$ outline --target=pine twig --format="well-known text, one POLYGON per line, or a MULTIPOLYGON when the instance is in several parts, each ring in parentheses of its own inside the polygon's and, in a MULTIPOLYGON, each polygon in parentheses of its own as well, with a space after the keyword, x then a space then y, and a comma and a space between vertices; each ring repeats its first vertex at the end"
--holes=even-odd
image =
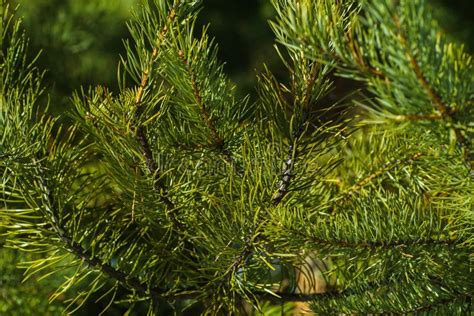
MULTIPOLYGON (((386 75, 378 69, 374 67, 364 60, 360 51, 360 49, 355 40, 353 35, 354 31, 351 26, 345 34, 347 41, 347 43, 356 62, 358 67, 364 72, 369 73, 372 75, 387 81, 386 75)), ((335 61, 336 60, 341 58, 335 57, 335 61)))
POLYGON ((412 163, 424 155, 420 152, 418 152, 413 155, 404 159, 394 159, 387 162, 383 166, 361 179, 359 181, 343 192, 342 192, 338 198, 328 205, 331 216, 335 216, 337 214, 336 207, 339 203, 346 201, 350 198, 355 196, 362 189, 373 180, 377 178, 383 174, 390 171, 394 169, 398 166, 407 164, 408 163, 412 163))
MULTIPOLYGON (((156 162, 153 157, 153 155, 146 133, 145 127, 141 124, 137 124, 136 129, 136 133, 142 153, 145 158, 148 171, 154 179, 153 186, 154 190, 159 194, 159 199, 166 206, 168 215, 173 225, 177 231, 184 231, 185 229, 184 225, 177 219, 175 206, 168 196, 167 189, 161 176, 156 162)), ((135 121, 137 121, 143 110, 142 104, 144 93, 148 86, 150 73, 153 65, 157 59, 160 47, 164 41, 165 37, 169 30, 168 26, 166 24, 159 34, 157 43, 153 49, 147 68, 143 71, 141 82, 136 94, 135 101, 136 112, 135 113, 135 121)), ((168 15, 168 23, 171 23, 175 19, 176 15, 174 8, 173 7, 168 15)))
MULTIPOLYGON (((292 171, 294 167, 296 156, 296 143, 289 146, 288 158, 285 160, 285 164, 277 192, 271 199, 271 203, 273 207, 277 207, 288 192, 292 176, 293 176, 292 171)), ((318 65, 313 64, 312 69, 305 93, 302 100, 303 104, 303 110, 307 112, 311 103, 311 96, 318 74, 318 65)), ((232 265, 230 270, 234 273, 239 269, 242 264, 252 253, 252 243, 248 241, 240 254, 232 265)), ((306 301, 305 296, 298 296, 295 294, 289 294, 287 297, 289 301, 295 300, 298 297, 300 301, 306 301)), ((294 138, 297 139, 301 136, 303 129, 303 121, 295 132, 294 130, 294 138)), ((258 222, 261 223, 262 219, 258 222)), ((278 86, 276 86, 277 90, 278 86)))
POLYGON ((159 297, 165 293, 163 292, 155 290, 151 292, 148 287, 137 279, 128 275, 125 273, 114 268, 109 264, 103 262, 97 258, 89 251, 73 240, 67 233, 66 229, 61 224, 59 219, 54 211, 55 199, 52 192, 48 186, 42 171, 40 163, 35 159, 33 159, 33 164, 37 166, 39 187, 42 193, 42 198, 46 213, 50 220, 53 228, 58 237, 64 244, 65 248, 77 257, 82 259, 86 264, 98 270, 119 282, 126 287, 138 292, 138 293, 149 294, 155 302, 159 297))
POLYGON ((294 146, 290 144, 289 148, 288 157, 283 164, 285 164, 281 178, 281 179, 278 185, 278 190, 272 199, 272 203, 275 207, 281 202, 288 192, 289 187, 291 179, 293 175, 292 173, 295 162, 295 156, 294 146))
POLYGON ((385 173, 392 170, 398 166, 407 164, 408 163, 412 163, 424 155, 420 152, 418 152, 413 155, 407 158, 401 160, 397 159, 390 161, 383 165, 382 167, 359 181, 342 194, 345 197, 354 195, 356 193, 360 190, 366 185, 376 178, 385 173))
MULTIPOLYGON (((281 179, 278 185, 278 191, 272 199, 272 203, 275 207, 280 203, 288 192, 288 191, 293 174, 292 172, 294 168, 295 162, 297 155, 296 147, 297 143, 296 142, 289 146, 287 159, 284 161, 285 165, 282 172, 281 179)), ((311 97, 317 77, 319 68, 319 65, 313 64, 309 79, 307 85, 305 93, 302 100, 303 104, 303 111, 308 114, 309 108, 311 104, 311 97)), ((296 140, 300 137, 303 131, 303 127, 305 122, 301 122, 297 130, 294 131, 293 136, 296 140)))
POLYGON ((215 143, 216 148, 223 154, 226 161, 231 163, 233 160, 232 155, 225 147, 225 143, 224 139, 220 136, 218 131, 211 119, 202 98, 201 90, 198 84, 196 76, 185 57, 184 53, 180 50, 178 53, 178 57, 181 59, 188 74, 190 79, 193 96, 196 103, 199 109, 200 115, 207 128, 209 129, 213 139, 215 143))
POLYGON ((407 58, 418 80, 429 98, 445 121, 449 124, 454 132, 459 147, 463 149, 463 159, 472 177, 474 177, 474 159, 473 154, 470 153, 471 149, 470 141, 466 138, 461 129, 454 125, 456 121, 453 110, 449 105, 445 104, 439 94, 430 84, 426 78, 415 56, 411 53, 407 37, 402 27, 398 16, 393 16, 393 19, 398 31, 400 41, 406 52, 407 58))
POLYGON ((424 305, 409 311, 404 312, 404 314, 417 314, 431 311, 436 308, 445 305, 451 304, 458 301, 463 301, 470 302, 472 298, 472 295, 469 295, 465 293, 460 293, 454 297, 441 300, 442 301, 434 302, 431 304, 424 305))

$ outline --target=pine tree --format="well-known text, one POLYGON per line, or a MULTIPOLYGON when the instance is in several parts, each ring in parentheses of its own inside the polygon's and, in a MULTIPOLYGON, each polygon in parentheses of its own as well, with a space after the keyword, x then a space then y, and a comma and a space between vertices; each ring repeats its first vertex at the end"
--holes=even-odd
POLYGON ((423 0, 340 1, 336 0, 272 0, 277 15, 271 25, 276 37, 276 50, 287 70, 287 80, 280 81, 269 69, 259 75, 258 99, 238 98, 217 57, 217 46, 206 30, 195 27, 201 1, 146 0, 128 25, 132 39, 125 42, 126 51, 117 73, 121 93, 115 94, 100 86, 77 92, 71 99, 72 107, 65 118, 50 115, 44 102, 43 73, 27 53, 28 39, 6 4, 2 8, 1 88, 0 121, 0 167, 2 174, 1 218, 9 247, 45 255, 30 264, 27 275, 73 271, 52 296, 54 300, 69 291, 71 308, 80 307, 94 292, 103 291, 101 299, 114 305, 119 288, 129 290, 128 302, 148 302, 150 315, 166 304, 179 311, 197 304, 205 314, 243 313, 251 307, 259 311, 289 312, 294 302, 306 302, 316 314, 371 313, 465 315, 470 313, 474 279, 472 271, 474 181, 472 139, 473 80, 472 58, 459 46, 446 41, 423 0), (344 98, 333 99, 339 77, 356 82, 358 87, 344 98), (82 284, 82 291, 73 291, 82 284))

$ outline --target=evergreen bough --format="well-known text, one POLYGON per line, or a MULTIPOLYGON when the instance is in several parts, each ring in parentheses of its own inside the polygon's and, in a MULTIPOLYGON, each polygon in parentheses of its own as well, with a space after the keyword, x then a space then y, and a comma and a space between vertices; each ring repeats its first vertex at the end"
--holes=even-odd
POLYGON ((238 98, 217 57, 217 47, 206 30, 195 27, 201 1, 145 0, 128 26, 133 40, 125 42, 127 54, 122 59, 117 74, 121 92, 113 95, 103 86, 76 93, 72 98, 73 108, 63 117, 49 116, 41 82, 43 73, 27 55, 27 38, 8 6, 3 4, 0 91, 0 169, 2 173, 1 219, 9 247, 44 254, 43 259, 29 263, 28 277, 53 267, 53 273, 74 267, 75 271, 53 295, 53 299, 86 280, 88 291, 73 292, 70 306, 80 306, 93 292, 103 291, 102 299, 113 303, 119 286, 130 291, 130 302, 148 301, 151 315, 164 303, 180 309, 198 303, 204 313, 242 313, 249 305, 261 310, 306 301, 315 313, 404 313, 466 315, 471 311, 474 276, 472 272, 473 248, 473 76, 472 59, 460 46, 446 42, 423 0, 340 1, 336 0, 272 0, 277 14, 271 26, 276 36, 276 49, 289 74, 283 83, 268 70, 259 75, 258 99, 238 98), (333 92, 339 76, 359 83, 353 93, 336 101, 333 92), (314 282, 324 282, 324 290, 314 290, 314 282))

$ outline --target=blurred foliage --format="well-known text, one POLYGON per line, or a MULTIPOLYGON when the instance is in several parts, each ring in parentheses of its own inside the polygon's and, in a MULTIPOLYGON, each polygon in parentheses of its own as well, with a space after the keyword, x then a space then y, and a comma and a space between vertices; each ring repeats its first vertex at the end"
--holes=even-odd
POLYGON ((119 59, 119 54, 123 53, 122 39, 127 38, 127 29, 124 21, 129 17, 134 0, 96 0, 92 1, 62 0, 46 0, 20 1, 19 14, 24 19, 24 26, 31 39, 32 51, 42 51, 38 65, 47 70, 46 81, 49 86, 53 87, 52 100, 52 108, 57 110, 68 103, 67 99, 72 91, 82 86, 96 85, 101 84, 116 90, 116 70, 119 59))
POLYGON ((438 20, 448 36, 449 40, 464 44, 468 52, 474 53, 474 6, 472 0, 431 0, 437 20, 438 20))
MULTIPOLYGON (((137 5, 138 0, 87 0, 83 1, 71 0, 43 0, 27 1, 17 0, 20 4, 19 12, 24 20, 24 26, 31 38, 33 51, 43 51, 39 63, 48 72, 46 78, 48 84, 53 87, 56 94, 52 96, 54 108, 68 104, 67 99, 73 91, 79 87, 99 84, 109 87, 111 91, 117 91, 116 70, 120 55, 124 54, 123 40, 129 37, 125 22, 131 15, 131 9, 137 5)), ((200 17, 200 23, 204 25, 210 22, 210 33, 216 36, 216 40, 220 45, 220 59, 227 62, 226 69, 233 79, 239 83, 242 93, 253 93, 256 70, 262 68, 263 60, 271 64, 279 61, 273 50, 273 36, 266 21, 273 15, 271 3, 265 0, 222 1, 210 0, 205 3, 203 13, 200 17)))
MULTIPOLYGON (((16 0, 20 5, 20 14, 24 20, 24 25, 32 41, 33 51, 43 51, 39 64, 43 68, 49 70, 46 77, 48 85, 54 87, 52 98, 52 109, 58 109, 69 104, 68 98, 74 90, 81 86, 98 85, 108 86, 111 91, 117 91, 116 70, 120 55, 125 52, 122 40, 129 37, 125 23, 131 14, 131 9, 140 1, 134 0, 36 0, 32 1, 16 0)), ((256 73, 262 71, 264 61, 276 75, 285 71, 273 49, 274 38, 267 21, 275 14, 269 0, 242 0, 238 1, 206 0, 199 21, 202 25, 210 23, 210 32, 219 44, 219 58, 226 63, 225 70, 237 84, 240 94, 255 94, 256 73)), ((439 21, 452 40, 465 43, 468 51, 474 52, 474 8, 471 0, 431 0, 439 21)))
MULTIPOLYGON (((135 4, 134 0, 16 0, 20 5, 19 14, 24 18, 24 25, 30 37, 33 51, 43 50, 38 63, 43 69, 47 69, 46 82, 54 90, 50 97, 53 111, 60 111, 68 105, 71 92, 79 87, 100 84, 108 87, 113 91, 117 91, 116 70, 120 54, 124 53, 122 39, 127 38, 128 34, 125 22, 130 15, 130 8, 135 4)), ((256 80, 255 73, 262 69, 263 60, 278 74, 279 62, 273 48, 274 39, 266 21, 273 16, 273 10, 268 0, 242 0, 238 1, 206 0, 200 18, 201 24, 210 22, 210 33, 215 36, 220 48, 219 53, 220 59, 227 62, 225 69, 238 84, 241 94, 251 93, 256 80)), ((50 304, 44 298, 49 296, 62 281, 61 276, 57 275, 40 283, 33 278, 22 284, 23 270, 16 268, 20 262, 38 259, 35 255, 20 253, 12 249, 0 248, 0 315, 58 315, 64 310, 64 303, 59 301, 50 304)), ((432 0, 438 19, 448 35, 456 41, 465 43, 468 51, 474 52, 474 7, 471 0, 432 0)), ((92 301, 77 314, 97 314, 103 306, 92 301)), ((109 310, 107 314, 120 314, 125 311, 118 306, 109 310)), ((4 241, 0 239, 0 247, 4 241)))
POLYGON ((38 256, 23 253, 12 249, 4 248, 0 248, 0 314, 3 315, 55 315, 59 314, 64 310, 64 306, 60 300, 58 300, 50 304, 46 298, 51 294, 60 283, 53 280, 51 283, 43 282, 39 284, 37 280, 31 279, 22 284, 23 274, 23 270, 16 267, 21 262, 33 260, 38 256))

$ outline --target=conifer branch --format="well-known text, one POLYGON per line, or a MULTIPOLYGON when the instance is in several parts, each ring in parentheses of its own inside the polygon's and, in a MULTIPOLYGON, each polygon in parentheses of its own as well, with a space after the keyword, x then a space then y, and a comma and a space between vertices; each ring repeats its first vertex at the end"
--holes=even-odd
POLYGON ((402 45, 406 53, 407 58, 418 80, 425 91, 439 112, 443 117, 450 116, 452 109, 442 101, 439 95, 431 86, 428 81, 425 77, 423 72, 417 60, 410 51, 408 40, 402 27, 398 16, 394 16, 393 18, 399 34, 399 38, 402 45))
MULTIPOLYGON (((167 189, 158 169, 158 165, 154 159, 153 155, 146 133, 145 127, 137 122, 136 131, 137 138, 140 144, 141 150, 146 161, 146 166, 150 174, 154 179, 153 186, 155 190, 159 195, 160 201, 166 206, 168 215, 176 230, 180 231, 184 231, 185 227, 177 218, 175 214, 175 206, 168 196, 167 189)), ((150 73, 154 63, 155 63, 161 46, 169 29, 167 25, 165 25, 160 32, 155 46, 152 51, 147 67, 143 72, 141 82, 136 94, 135 101, 136 112, 135 113, 135 121, 138 121, 143 111, 142 102, 144 93, 148 86, 150 73)), ((172 23, 176 16, 175 8, 171 8, 167 20, 167 24, 172 23)))
MULTIPOLYGON (((303 131, 304 121, 302 121, 293 133, 293 138, 295 139, 295 143, 290 145, 287 159, 285 160, 285 164, 277 192, 271 200, 272 207, 277 207, 281 202, 287 193, 293 175, 292 171, 294 167, 296 156, 296 141, 301 135, 303 131)), ((310 77, 307 83, 306 90, 302 99, 303 106, 302 107, 306 117, 311 105, 311 98, 318 74, 319 65, 313 63, 310 77)), ((252 253, 252 244, 249 240, 240 254, 232 265, 230 269, 234 274, 239 269, 242 264, 252 253)), ((295 300, 297 296, 290 296, 295 300)), ((279 91, 278 86, 274 87, 279 91)), ((282 95, 278 92, 279 98, 282 95)), ((255 239, 260 239, 258 235, 255 239)), ((304 296, 299 298, 304 300, 304 296)), ((262 219, 258 222, 261 223, 262 219)))
POLYGON ((463 158, 467 167, 471 174, 471 176, 474 176, 474 159, 473 154, 470 153, 471 149, 470 141, 466 138, 461 129, 454 124, 456 121, 453 109, 448 105, 444 103, 439 94, 430 84, 426 78, 416 58, 411 52, 407 37, 401 25, 399 17, 395 15, 393 19, 398 31, 400 41, 405 50, 407 58, 418 80, 429 98, 445 121, 450 125, 454 132, 458 144, 463 150, 463 158))
MULTIPOLYGON (((460 162, 445 153, 446 134, 423 131, 440 125, 451 131, 454 145, 459 145, 473 175, 469 119, 471 58, 448 45, 442 47, 423 20, 422 0, 400 2, 400 14, 393 23, 393 0, 363 4, 354 0, 272 1, 279 16, 272 25, 278 42, 288 49, 279 55, 290 74, 288 87, 268 71, 260 78, 260 103, 235 102, 233 88, 217 58, 217 46, 207 37, 205 28, 200 39, 195 38, 200 1, 145 0, 142 11, 128 27, 135 44, 126 43, 125 73, 120 71, 120 95, 112 100, 102 88, 83 100, 75 97, 75 118, 88 134, 86 139, 56 123, 62 118, 44 120, 36 100, 41 88, 25 53, 26 37, 13 25, 11 40, 9 31, 2 32, 2 42, 11 41, 1 61, 0 138, 0 171, 3 175, 3 194, 0 198, 0 222, 7 223, 0 231, 11 237, 5 245, 46 255, 29 264, 28 276, 45 270, 44 276, 74 265, 78 271, 56 290, 55 297, 84 280, 93 270, 94 282, 86 296, 106 288, 105 298, 120 286, 134 294, 129 303, 144 299, 154 305, 165 301, 179 308, 195 302, 204 307, 203 314, 227 314, 243 301, 277 304, 287 302, 313 302, 314 311, 346 313, 461 310, 470 304, 472 288, 468 263, 472 241, 470 220, 472 181, 460 175, 460 162), (404 139, 388 137, 377 128, 363 128, 361 138, 335 147, 339 139, 333 125, 314 123, 328 107, 319 108, 321 100, 339 98, 339 93, 327 95, 332 83, 327 76, 334 70, 340 76, 364 82, 380 108, 378 117, 400 128, 404 139), (292 282, 285 288, 285 277, 294 273, 326 277, 326 288, 323 293, 305 290, 292 282), (244 170, 219 173, 217 177, 203 169, 217 155, 228 162, 241 158, 244 170), (160 165, 155 137, 174 148, 166 169, 160 165), (347 179, 337 189, 318 179, 321 175, 334 178, 343 173, 347 179), (430 62, 440 66, 444 79, 435 83, 430 62), (328 264, 299 269, 311 257, 328 264), (179 179, 169 178, 164 170, 184 170, 179 179), (127 89, 123 78, 128 74, 134 79, 135 89, 127 89), (299 174, 298 165, 308 162, 312 172, 299 174), (277 158, 275 148, 267 145, 269 140, 283 143, 277 158), (425 45, 420 53, 409 50, 419 41, 425 45), (284 162, 275 173, 269 162, 284 162), (155 117, 164 117, 161 124, 149 124, 155 117), (108 209, 112 199, 118 199, 116 208, 108 209), (233 145, 242 143, 240 151, 231 152, 233 145), (192 161, 185 160, 190 150, 193 145, 192 161), (444 89, 455 89, 451 98, 444 89), (361 159, 373 162, 361 167, 361 159), (422 152, 426 145, 433 154, 422 152), (107 280, 115 284, 108 291, 107 280), (240 122, 255 122, 244 127, 240 122), (233 136, 225 131, 239 131, 233 136)), ((124 293, 119 293, 109 303, 122 302, 124 293)), ((84 296, 82 291, 72 301, 71 306, 84 296)), ((368 113, 352 112, 354 118, 368 113)))
POLYGON ((337 214, 337 207, 338 203, 344 202, 353 197, 361 190, 367 185, 377 178, 385 173, 390 171, 400 166, 404 166, 410 163, 413 163, 423 155, 420 151, 411 156, 404 159, 394 159, 386 163, 381 167, 360 180, 349 188, 341 193, 340 194, 337 199, 333 200, 329 207, 329 211, 332 217, 337 214))
MULTIPOLYGON (((158 56, 159 50, 169 30, 168 25, 165 25, 159 33, 157 40, 157 42, 153 48, 150 60, 149 61, 147 67, 143 72, 141 82, 138 89, 135 99, 135 104, 137 108, 141 105, 144 93, 148 85, 149 77, 153 64, 155 63, 158 56)), ((175 8, 173 7, 168 14, 167 23, 172 23, 176 16, 175 8)))
POLYGON ((415 314, 427 312, 431 311, 442 306, 450 304, 461 301, 469 301, 469 303, 473 296, 465 293, 457 293, 459 294, 455 296, 450 298, 444 299, 440 301, 436 301, 431 304, 426 305, 413 309, 409 311, 405 311, 404 314, 409 314, 413 313, 415 314))
MULTIPOLYGON (((352 25, 345 34, 346 35, 347 43, 351 51, 351 53, 357 65, 362 72, 368 73, 383 80, 388 80, 387 76, 380 70, 374 67, 367 62, 363 58, 356 40, 355 41, 353 35, 354 31, 352 25)), ((339 60, 342 59, 334 54, 334 60, 339 60)))
MULTIPOLYGON (((278 187, 278 191, 272 199, 272 203, 275 207, 280 203, 288 192, 289 187, 291 179, 293 176, 292 172, 294 167, 297 153, 296 149, 297 141, 300 137, 302 133, 305 122, 304 121, 308 115, 306 114, 310 111, 309 107, 311 106, 311 97, 317 77, 319 68, 319 64, 313 63, 311 71, 310 76, 308 80, 306 90, 302 100, 303 104, 304 119, 299 125, 297 129, 293 133, 293 138, 295 139, 295 143, 290 145, 288 150, 288 154, 287 158, 284 163, 285 164, 278 187)), ((276 87, 279 97, 281 97, 280 89, 276 87)))
POLYGON ((37 167, 39 187, 42 193, 42 198, 46 213, 49 218, 52 227, 58 237, 63 243, 65 248, 75 256, 81 259, 89 266, 97 270, 111 278, 116 280, 126 288, 135 292, 150 296, 155 303, 160 299, 193 299, 198 297, 197 289, 186 289, 176 292, 170 292, 164 289, 157 287, 151 287, 143 283, 137 278, 129 275, 113 267, 109 264, 104 262, 95 256, 81 245, 73 240, 67 233, 66 229, 61 224, 59 219, 54 211, 55 199, 52 192, 48 186, 42 171, 42 167, 36 159, 33 159, 33 164, 37 167))
POLYGON ((98 270, 121 283, 125 287, 143 294, 150 294, 152 298, 156 301, 158 297, 165 293, 155 289, 150 292, 148 287, 137 279, 128 275, 125 273, 114 268, 109 264, 97 258, 89 251, 76 242, 67 234, 66 229, 62 226, 58 217, 54 211, 55 199, 51 190, 48 186, 42 171, 42 167, 36 159, 33 159, 33 164, 37 167, 39 187, 42 193, 42 198, 45 210, 48 217, 51 222, 51 225, 59 239, 63 242, 65 248, 77 257, 82 259, 86 264, 98 270))
POLYGON ((401 160, 399 159, 395 159, 386 163, 379 169, 373 172, 364 178, 359 181, 342 194, 343 197, 351 196, 355 194, 364 187, 378 177, 383 174, 392 170, 398 166, 404 166, 408 164, 408 163, 412 163, 424 155, 420 151, 411 156, 401 160))
MULTIPOLYGON (((302 230, 291 228, 292 232, 299 236, 303 240, 302 243, 309 242, 327 247, 334 247, 352 249, 386 250, 395 249, 399 249, 416 246, 439 246, 454 247, 462 244, 464 242, 452 239, 439 239, 427 238, 415 240, 381 241, 353 241, 337 239, 331 239, 331 240, 311 235, 305 234, 302 230)), ((288 228, 279 223, 282 230, 288 230, 288 228)), ((412 255, 405 253, 403 255, 407 257, 412 255)))
MULTIPOLYGON (((348 298, 352 296, 356 296, 358 301, 365 298, 369 300, 374 299, 374 302, 356 307, 360 309, 353 310, 353 312, 359 311, 364 313, 377 314, 389 312, 387 309, 382 309, 378 306, 374 306, 373 303, 378 304, 383 305, 385 300, 382 296, 387 296, 387 290, 391 291, 405 291, 400 288, 400 281, 383 278, 382 280, 374 281, 370 281, 366 283, 358 285, 357 289, 347 288, 341 291, 334 291, 327 293, 321 293, 320 296, 314 299, 314 303, 316 304, 316 312, 324 313, 328 311, 328 307, 331 308, 331 313, 335 312, 334 308, 337 308, 338 303, 345 303, 340 299, 348 298), (371 293, 378 290, 380 294, 379 298, 375 299, 374 298, 371 293), (334 300, 330 306, 324 304, 328 301, 334 300), (370 310, 361 310, 360 308, 367 306, 370 310), (322 305, 322 310, 318 309, 318 305, 322 305)), ((438 300, 436 300, 436 297, 432 297, 432 303, 415 307, 410 310, 406 310, 406 305, 400 305, 394 310, 390 311, 391 314, 407 314, 430 311, 448 304, 461 301, 470 302, 472 295, 455 291, 456 293, 452 297, 438 300)), ((430 281, 442 286, 444 282, 436 280, 436 282, 432 278, 430 281)), ((432 290, 432 289, 426 287, 423 291, 432 290)), ((337 311, 344 311, 344 306, 342 309, 337 311)), ((417 291, 417 294, 422 294, 417 291)))
MULTIPOLYGON (((271 293, 260 291, 255 291, 251 293, 260 299, 268 301, 275 303, 294 302, 309 302, 314 301, 318 299, 327 295, 327 293, 312 293, 308 294, 300 293, 272 292, 271 293)), ((338 295, 335 292, 334 295, 338 295)))
POLYGON ((231 153, 225 148, 225 142, 218 132, 216 127, 212 121, 205 104, 202 98, 202 93, 197 81, 196 75, 191 68, 189 63, 186 59, 184 54, 181 50, 178 52, 178 56, 183 63, 190 80, 194 100, 199 110, 201 118, 210 132, 212 137, 214 140, 214 144, 219 151, 223 154, 226 161, 231 162, 233 161, 231 153))
POLYGON ((289 187, 291 179, 293 175, 292 172, 296 157, 293 144, 289 146, 288 156, 284 163, 285 164, 281 178, 281 179, 278 185, 278 191, 272 199, 272 203, 275 207, 280 203, 288 192, 289 187))
POLYGON ((316 81, 317 77, 319 73, 320 65, 316 63, 313 63, 309 79, 307 85, 306 92, 303 99, 303 109, 306 113, 310 110, 312 94, 315 91, 313 91, 316 81))
MULTIPOLYGON (((328 240, 321 238, 313 236, 305 236, 301 234, 302 238, 304 236, 305 238, 314 243, 331 247, 336 247, 352 249, 360 248, 373 250, 380 249, 388 250, 389 249, 399 249, 412 246, 453 246, 463 243, 454 240, 448 239, 434 239, 430 238, 415 240, 402 240, 390 242, 378 241, 373 242, 369 241, 354 242, 343 240, 328 240)), ((412 255, 404 253, 403 256, 409 257, 412 255)))

